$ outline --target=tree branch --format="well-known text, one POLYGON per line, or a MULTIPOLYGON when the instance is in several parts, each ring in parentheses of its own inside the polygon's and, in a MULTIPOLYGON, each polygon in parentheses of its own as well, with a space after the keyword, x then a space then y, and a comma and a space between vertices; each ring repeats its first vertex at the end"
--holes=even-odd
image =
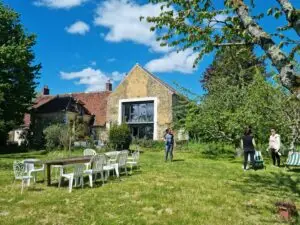
POLYGON ((300 37, 300 12, 296 10, 293 6, 289 1, 290 0, 276 0, 280 5, 284 12, 286 16, 287 21, 289 22, 289 26, 293 28, 300 37))
POLYGON ((212 45, 217 47, 228 46, 235 46, 246 45, 255 44, 250 42, 249 43, 247 42, 238 42, 236 43, 216 43, 212 45))
POLYGON ((243 0, 233 0, 234 7, 237 14, 240 20, 245 28, 255 41, 266 53, 271 60, 273 64, 277 69, 280 73, 280 78, 282 85, 291 91, 297 93, 300 99, 300 80, 297 76, 296 72, 292 63, 279 47, 275 43, 272 39, 253 19, 249 14, 248 9, 243 0))

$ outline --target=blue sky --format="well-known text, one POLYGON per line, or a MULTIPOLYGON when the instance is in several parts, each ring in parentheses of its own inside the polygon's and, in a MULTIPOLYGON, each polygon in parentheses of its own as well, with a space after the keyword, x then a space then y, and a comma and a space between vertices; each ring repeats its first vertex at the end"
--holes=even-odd
MULTIPOLYGON (((43 85, 48 85, 52 94, 104 90, 104 84, 108 79, 112 79, 114 88, 126 73, 137 63, 145 67, 164 81, 173 86, 175 81, 198 95, 203 93, 199 83, 200 76, 212 61, 213 55, 208 55, 202 60, 196 69, 192 69, 192 63, 197 54, 189 50, 178 54, 171 49, 161 49, 155 41, 156 33, 149 33, 149 25, 134 19, 142 15, 152 15, 158 12, 159 6, 147 4, 147 1, 137 0, 126 1, 122 0, 16 0, 3 0, 8 5, 21 14, 21 20, 28 32, 37 34, 37 43, 34 49, 36 56, 36 61, 42 63, 41 75, 37 89, 38 92, 43 85)), ((257 11, 265 10, 269 7, 276 4, 276 0, 265 0, 264 4, 257 0, 257 11)), ((273 18, 267 18, 261 25, 269 31, 273 31, 276 25, 273 18)), ((295 7, 300 9, 300 0, 291 0, 295 7)), ((278 20, 277 23, 281 23, 285 20, 278 20)), ((292 31, 291 36, 297 37, 292 31)))

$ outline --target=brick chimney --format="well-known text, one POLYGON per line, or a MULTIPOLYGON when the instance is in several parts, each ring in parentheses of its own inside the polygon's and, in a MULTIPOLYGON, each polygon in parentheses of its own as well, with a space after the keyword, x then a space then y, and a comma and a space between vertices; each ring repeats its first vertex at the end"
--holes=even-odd
POLYGON ((110 80, 109 79, 106 83, 106 91, 112 91, 112 84, 110 80))
POLYGON ((50 91, 47 85, 45 85, 42 90, 42 94, 45 95, 49 95, 50 93, 50 91))

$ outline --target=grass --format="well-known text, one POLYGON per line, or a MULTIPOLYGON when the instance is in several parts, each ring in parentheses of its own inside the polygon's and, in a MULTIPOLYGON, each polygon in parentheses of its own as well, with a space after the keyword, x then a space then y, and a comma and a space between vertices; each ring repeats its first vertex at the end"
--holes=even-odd
POLYGON ((251 171, 243 172, 241 160, 229 159, 214 160, 202 158, 200 154, 188 152, 177 152, 173 163, 163 161, 163 152, 148 152, 141 154, 141 168, 128 177, 122 175, 122 181, 111 179, 103 186, 98 182, 94 188, 90 188, 86 182, 84 189, 79 188, 73 189, 73 193, 68 193, 66 185, 59 189, 55 186, 48 187, 42 183, 37 183, 34 188, 26 189, 21 196, 19 183, 13 184, 12 163, 14 159, 20 159, 36 157, 43 159, 56 157, 57 153, 36 152, 17 154, 0 155, 0 224, 135 224, 212 224, 216 225, 221 224, 289 224, 277 216, 274 204, 281 200, 292 200, 300 209, 300 184, 299 171, 286 171, 282 168, 273 168, 267 165, 267 170, 251 171))

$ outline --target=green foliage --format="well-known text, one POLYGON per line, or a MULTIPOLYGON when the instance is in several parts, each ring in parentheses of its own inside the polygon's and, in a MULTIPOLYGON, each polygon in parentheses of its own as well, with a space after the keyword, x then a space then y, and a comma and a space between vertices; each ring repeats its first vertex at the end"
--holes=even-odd
POLYGON ((44 132, 46 143, 46 148, 50 150, 56 149, 57 148, 64 147, 65 151, 68 147, 69 142, 68 127, 65 125, 57 124, 53 124, 44 129, 43 134, 44 132))
POLYGON ((132 140, 131 135, 131 133, 129 127, 125 124, 117 125, 115 124, 110 128, 109 133, 109 141, 110 145, 114 146, 116 150, 128 149, 132 140))
MULTIPOLYGON (((288 111, 292 118, 289 120, 293 121, 294 127, 299 126, 299 121, 296 123, 297 113, 294 107, 288 106, 287 95, 280 89, 273 86, 267 81, 263 66, 253 55, 251 48, 239 48, 227 47, 219 51, 210 69, 205 72, 202 83, 207 92, 202 99, 200 103, 194 102, 188 103, 186 107, 188 111, 186 115, 184 128, 190 133, 191 138, 207 142, 217 142, 232 143, 238 146, 245 127, 250 125, 253 129, 257 142, 266 143, 268 140, 270 127, 275 127, 282 136, 282 142, 288 142, 291 138, 291 123, 288 122, 286 115, 288 111)), ((297 128, 297 135, 299 129, 297 128)))
POLYGON ((83 140, 87 138, 88 138, 89 133, 88 124, 85 122, 83 120, 81 116, 77 116, 76 122, 75 125, 75 139, 78 140, 83 140))
POLYGON ((218 142, 212 142, 210 143, 205 143, 201 152, 204 156, 210 158, 225 157, 234 158, 236 154, 236 150, 235 150, 234 146, 231 145, 218 142))
POLYGON ((259 12, 256 16, 250 11, 258 11, 253 1, 221 0, 148 0, 153 3, 159 3, 161 7, 160 15, 150 16, 145 19, 151 24, 150 31, 156 31, 160 35, 157 39, 162 46, 169 46, 174 47, 178 50, 192 49, 199 54, 194 63, 195 67, 204 55, 211 53, 223 46, 236 46, 259 45, 265 52, 264 57, 270 59, 280 74, 282 84, 291 91, 297 91, 299 87, 299 82, 295 82, 297 75, 296 71, 290 65, 292 61, 297 61, 295 54, 299 48, 299 42, 289 33, 279 33, 272 34, 262 27, 258 21, 263 19, 265 14, 272 15, 277 19, 284 13, 286 21, 289 25, 282 27, 276 27, 278 31, 284 31, 292 29, 300 36, 300 12, 289 2, 279 2, 280 8, 274 8, 270 9, 266 12, 259 12), (280 36, 280 41, 272 36, 280 36), (281 48, 288 44, 291 48, 281 48), (282 44, 278 43, 282 40, 282 44))
POLYGON ((163 150, 165 145, 164 141, 153 140, 147 139, 140 139, 134 138, 132 142, 133 145, 135 145, 139 146, 143 148, 147 148, 153 150, 163 150))
POLYGON ((4 6, 2 2, 0 2, 0 79, 0 145, 5 144, 8 131, 17 126, 22 124, 23 122, 24 113, 27 112, 32 103, 32 100, 34 96, 34 90, 36 86, 35 80, 38 76, 41 65, 34 65, 35 56, 32 50, 35 43, 35 36, 31 34, 27 34, 20 22, 19 15, 11 9, 4 6))

